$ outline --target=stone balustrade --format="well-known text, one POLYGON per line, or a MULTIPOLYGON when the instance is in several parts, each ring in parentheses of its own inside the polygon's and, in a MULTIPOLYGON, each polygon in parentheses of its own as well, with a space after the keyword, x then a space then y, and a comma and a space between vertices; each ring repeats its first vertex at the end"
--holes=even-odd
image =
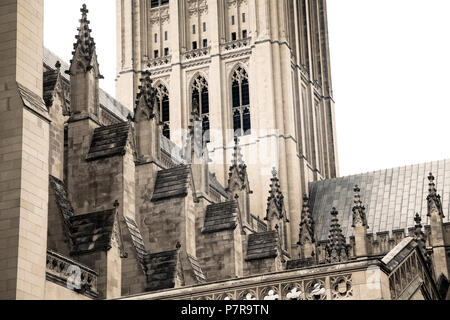
POLYGON ((187 61, 203 57, 208 56, 210 53, 210 47, 205 47, 203 48, 197 49, 188 51, 183 54, 184 57, 186 61, 187 61))
POLYGON ((83 265, 68 258, 49 250, 47 251, 46 270, 46 276, 47 280, 56 283, 76 292, 93 298, 98 298, 97 285, 97 278, 98 276, 96 272, 83 265))
POLYGON ((146 300, 329 300, 374 299, 389 299, 389 285, 384 267, 379 259, 366 259, 353 261, 342 264, 321 265, 313 268, 305 268, 263 275, 217 282, 197 286, 178 288, 127 297, 121 299, 146 300))
POLYGON ((169 54, 169 56, 160 57, 155 59, 149 59, 147 64, 150 69, 166 66, 169 66, 171 63, 172 58, 169 54))
POLYGON ((244 48, 249 47, 251 43, 251 38, 244 38, 246 39, 241 39, 228 42, 221 45, 223 51, 227 52, 228 51, 244 48))

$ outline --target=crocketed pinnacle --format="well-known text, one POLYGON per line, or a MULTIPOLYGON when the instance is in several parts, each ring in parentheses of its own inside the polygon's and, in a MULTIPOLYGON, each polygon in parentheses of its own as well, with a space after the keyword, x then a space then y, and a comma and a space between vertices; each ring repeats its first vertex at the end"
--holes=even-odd
POLYGON ((354 188, 354 205, 352 209, 353 213, 353 222, 352 227, 358 226, 361 225, 367 228, 368 228, 365 210, 365 208, 362 204, 360 196, 360 188, 356 185, 354 188))
POLYGON ((438 194, 437 193, 436 187, 434 182, 435 178, 432 173, 430 173, 428 178, 429 182, 429 193, 427 197, 428 209, 428 216, 430 216, 432 211, 437 211, 439 215, 443 218, 445 218, 444 217, 440 195, 438 194))
POLYGON ((304 193, 303 200, 303 206, 302 210, 300 227, 299 240, 298 245, 303 245, 307 242, 315 243, 314 229, 315 225, 309 206, 309 200, 308 196, 304 193))
POLYGON ((79 34, 75 36, 76 40, 73 46, 73 59, 69 62, 71 62, 71 68, 75 62, 79 66, 83 66, 86 72, 93 68, 92 64, 94 57, 96 60, 96 45, 94 39, 91 34, 92 31, 89 26, 90 22, 87 18, 87 14, 89 11, 84 3, 80 11, 81 11, 82 15, 79 21, 81 26, 77 29, 79 34))
POLYGON ((269 195, 267 202, 267 214, 266 219, 270 218, 268 216, 272 207, 277 209, 279 218, 282 218, 283 214, 283 205, 284 197, 281 191, 279 182, 278 173, 276 169, 277 168, 273 168, 271 181, 269 195))
POLYGON ((140 86, 138 87, 139 91, 136 96, 135 107, 135 112, 134 110, 135 116, 139 107, 144 108, 145 112, 149 118, 154 118, 158 114, 158 110, 155 107, 156 92, 152 84, 151 75, 149 71, 144 71, 140 80, 140 86), (143 103, 143 105, 140 104, 143 103))
POLYGON ((349 247, 346 242, 345 238, 340 227, 339 221, 337 217, 339 212, 334 207, 331 212, 332 218, 330 228, 330 233, 328 242, 326 246, 326 259, 328 263, 332 263, 343 262, 348 261, 349 255, 349 247))
POLYGON ((241 153, 241 148, 239 144, 239 138, 234 136, 234 141, 235 145, 234 145, 231 163, 232 163, 229 169, 229 173, 228 186, 227 191, 229 191, 231 185, 235 182, 239 184, 241 189, 244 189, 246 186, 247 174, 247 170, 246 172, 247 167, 243 161, 243 157, 241 153))

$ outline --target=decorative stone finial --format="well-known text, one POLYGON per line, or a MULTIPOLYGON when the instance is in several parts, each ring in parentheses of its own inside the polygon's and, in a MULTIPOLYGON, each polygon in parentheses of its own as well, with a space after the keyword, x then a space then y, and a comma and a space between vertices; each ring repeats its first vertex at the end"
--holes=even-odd
POLYGON ((61 63, 58 59, 57 62, 55 64, 55 68, 59 71, 61 67, 61 63))
POLYGON ((116 199, 113 205, 113 207, 117 209, 120 205, 119 201, 117 200, 116 199))
POLYGON ((182 246, 180 242, 181 241, 177 241, 176 245, 176 249, 179 250, 180 250, 182 246))
POLYGON ((359 226, 363 226, 367 228, 368 228, 365 210, 365 208, 362 204, 361 200, 360 199, 360 189, 357 184, 354 188, 354 205, 352 209, 353 213, 353 222, 352 227, 359 226))

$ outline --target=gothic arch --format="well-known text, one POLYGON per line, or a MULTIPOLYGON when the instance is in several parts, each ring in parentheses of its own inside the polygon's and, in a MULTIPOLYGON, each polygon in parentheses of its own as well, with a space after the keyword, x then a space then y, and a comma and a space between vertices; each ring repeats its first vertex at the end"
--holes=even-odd
POLYGON ((160 121, 163 125, 163 134, 166 138, 170 139, 170 93, 166 84, 160 79, 153 84, 153 88, 155 89, 156 97, 156 101, 160 117, 160 121))
POLYGON ((200 72, 195 73, 190 82, 189 88, 189 92, 190 110, 194 112, 194 107, 195 105, 202 121, 202 126, 204 138, 205 142, 210 142, 210 107, 209 88, 209 84, 207 76, 200 72))
POLYGON ((231 69, 228 79, 229 87, 230 88, 229 93, 231 108, 231 114, 232 124, 235 136, 242 136, 251 134, 251 121, 250 106, 251 108, 249 74, 245 65, 239 62, 231 69))

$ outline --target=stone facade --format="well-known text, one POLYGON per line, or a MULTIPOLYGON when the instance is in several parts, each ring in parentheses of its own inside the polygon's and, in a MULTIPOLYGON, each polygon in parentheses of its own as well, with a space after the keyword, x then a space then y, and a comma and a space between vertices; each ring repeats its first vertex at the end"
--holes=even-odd
POLYGON ((182 299, 253 300, 446 299, 448 292, 450 229, 447 163, 419 165, 421 174, 406 175, 414 169, 388 170, 392 175, 376 173, 361 176, 329 179, 337 176, 337 169, 327 41, 325 1, 242 1, 170 0, 168 5, 153 1, 118 1, 120 40, 119 96, 126 108, 98 88, 101 75, 86 6, 82 6, 80 24, 70 65, 60 61, 42 46, 42 1, 10 0, 0 5, 0 23, 6 31, 0 35, 1 50, 7 54, 0 64, 0 299, 182 299), (246 152, 254 142, 261 149, 266 138, 278 140, 280 163, 266 169, 250 162, 246 152), (246 89, 251 96, 252 134, 235 137, 224 134, 232 122, 227 110, 239 111, 241 125, 248 125, 248 106, 230 105, 234 89, 243 101, 246 89), (262 138, 255 129, 276 128, 280 135, 262 138), (208 122, 211 130, 218 127, 219 137, 202 135, 208 122), (169 55, 150 58, 149 53, 165 51, 166 41, 169 55), (230 70, 234 72, 229 98, 226 92, 230 70), (161 40, 171 27, 183 31, 161 40), (229 141, 218 149, 211 148, 215 141, 229 141), (186 91, 191 78, 196 83, 194 92, 186 91), (168 80, 170 98, 160 85, 168 80), (187 128, 182 137, 175 135, 176 128, 187 128), (424 168, 437 174, 427 176, 423 175, 424 168), (34 50, 23 48, 25 38, 34 50), (149 62, 150 73, 141 67, 149 62), (208 115, 205 104, 211 101, 208 115), (207 81, 198 74, 217 81, 207 81), (206 38, 205 45, 195 49, 206 38))
POLYGON ((117 0, 117 99, 131 111, 143 72, 150 71, 156 87, 167 89, 169 101, 162 119, 170 128, 170 137, 180 147, 184 141, 183 129, 187 130, 191 113, 194 108, 195 90, 200 78, 207 97, 199 99, 202 106, 208 102, 209 110, 201 110, 201 117, 209 123, 211 140, 208 146, 210 156, 213 161, 210 167, 222 184, 226 185, 228 168, 232 160, 233 134, 239 128, 247 132, 241 136, 242 151, 247 164, 251 193, 250 212, 264 219, 267 181, 271 178, 270 170, 277 166, 288 218, 291 222, 289 233, 292 250, 297 250, 297 238, 300 219, 296 211, 302 204, 298 194, 308 193, 308 182, 338 176, 338 170, 333 97, 331 82, 327 23, 326 0, 271 1, 251 0, 175 0, 165 1, 133 0, 117 0), (242 85, 243 81, 248 84, 240 89, 248 93, 242 99, 236 98, 237 82, 242 85), (266 152, 269 147, 271 153, 281 155, 275 158, 266 152), (263 154, 268 160, 261 161, 263 154))

